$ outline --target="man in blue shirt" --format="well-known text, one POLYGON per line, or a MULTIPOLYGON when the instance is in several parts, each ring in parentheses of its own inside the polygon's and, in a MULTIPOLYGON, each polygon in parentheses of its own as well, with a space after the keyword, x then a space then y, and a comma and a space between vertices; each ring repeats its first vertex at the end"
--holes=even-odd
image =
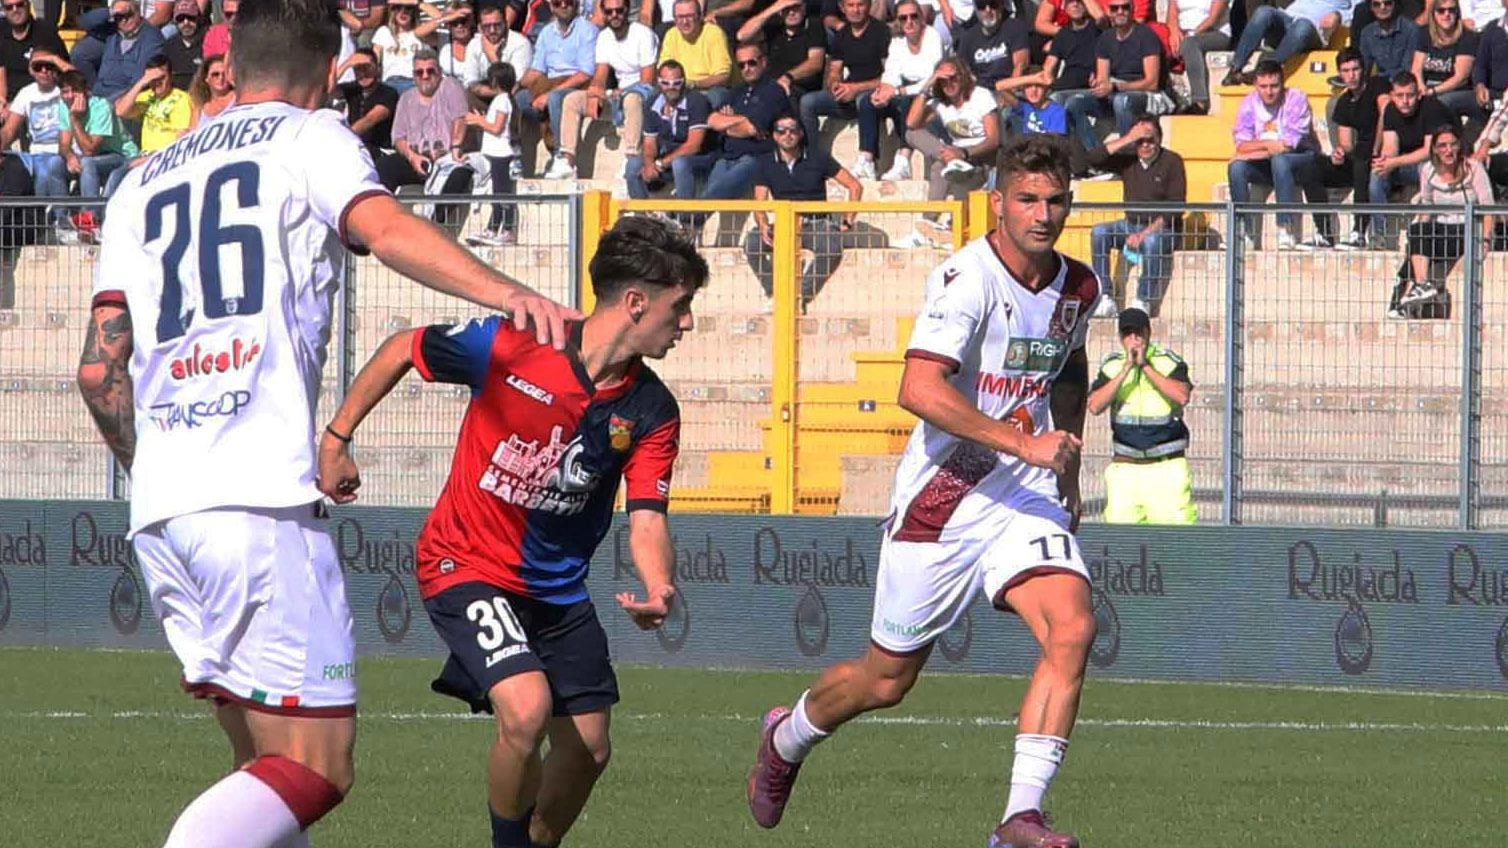
POLYGON ((93 94, 112 102, 144 75, 147 61, 163 52, 164 41, 160 32, 143 18, 135 0, 114 0, 110 6, 110 16, 117 30, 106 42, 97 77, 93 85, 93 94))
MULTIPOLYGON (((781 116, 773 125, 774 153, 758 156, 754 179, 755 200, 823 201, 827 199, 826 181, 833 178, 848 192, 848 201, 857 202, 862 198, 862 186, 850 172, 844 169, 827 153, 807 149, 802 122, 791 116, 781 116)), ((852 228, 857 213, 849 213, 836 220, 830 215, 802 215, 799 222, 800 250, 811 252, 812 258, 802 269, 800 303, 803 311, 835 271, 842 259, 843 235, 852 228)), ((766 213, 757 210, 754 214, 757 227, 749 232, 744 242, 744 251, 767 296, 773 296, 773 229, 766 213)))
POLYGON ((676 60, 667 60, 658 67, 657 82, 660 93, 646 111, 643 133, 642 154, 628 157, 625 168, 625 178, 629 198, 647 199, 651 186, 662 186, 666 172, 672 174, 675 199, 695 199, 697 178, 710 170, 715 155, 702 152, 707 145, 710 104, 701 92, 687 89, 684 67, 676 60))
POLYGON ((549 136, 545 138, 546 146, 553 150, 561 134, 560 123, 565 97, 576 90, 583 89, 591 79, 596 65, 596 43, 599 29, 586 18, 578 15, 578 0, 549 0, 555 25, 544 27, 539 34, 530 66, 514 93, 518 114, 523 121, 539 125, 548 117, 549 136))
POLYGON ((1370 0, 1375 20, 1362 31, 1359 38, 1359 47, 1363 62, 1364 76, 1390 79, 1400 71, 1411 70, 1412 58, 1419 41, 1421 31, 1418 25, 1396 13, 1396 0, 1370 0))
MULTIPOLYGON (((709 129, 723 135, 723 155, 712 167, 702 198, 720 200, 748 198, 759 156, 773 154, 772 130, 777 118, 793 115, 788 94, 778 83, 766 75, 767 60, 762 43, 740 44, 735 54, 735 63, 744 83, 733 92, 731 101, 709 117, 709 129)), ((705 214, 693 219, 696 226, 705 221, 705 214)))
POLYGON ((1040 133, 1067 135, 1069 123, 1066 108, 1048 97, 1048 88, 1053 82, 1042 67, 1034 65, 1027 68, 1024 75, 1003 81, 1000 85, 999 96, 1004 105, 1001 111, 1001 119, 1008 132, 1017 134, 1040 133))

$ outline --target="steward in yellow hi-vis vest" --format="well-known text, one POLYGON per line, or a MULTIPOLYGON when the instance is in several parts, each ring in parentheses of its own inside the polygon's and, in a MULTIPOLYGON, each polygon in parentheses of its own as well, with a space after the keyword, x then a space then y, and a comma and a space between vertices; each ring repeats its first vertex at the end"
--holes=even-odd
POLYGON ((1130 308, 1119 313, 1119 327, 1122 349, 1106 357, 1093 384, 1087 406, 1090 413, 1097 415, 1110 409, 1114 458, 1105 471, 1107 497, 1104 518, 1107 523, 1134 524, 1193 524, 1198 518, 1193 500, 1191 470, 1185 455, 1190 434, 1183 420, 1183 410, 1193 393, 1187 365, 1176 353, 1152 343, 1150 318, 1142 309, 1130 308))

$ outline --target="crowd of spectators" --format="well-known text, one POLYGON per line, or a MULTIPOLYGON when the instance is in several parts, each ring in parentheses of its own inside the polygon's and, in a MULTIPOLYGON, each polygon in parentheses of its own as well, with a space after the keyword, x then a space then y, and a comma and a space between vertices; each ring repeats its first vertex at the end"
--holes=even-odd
MULTIPOLYGON (((1224 85, 1252 87, 1235 114, 1228 178, 1232 197, 1243 202, 1265 187, 1282 202, 1323 201, 1331 189, 1349 191, 1357 202, 1390 202, 1401 189, 1489 202, 1481 186, 1508 187, 1508 154, 1493 153, 1508 122, 1508 39, 1500 0, 1294 0, 1282 6, 1259 0, 1144 0, 710 0, 558 0, 337 1, 344 30, 335 101, 366 145, 386 187, 438 195, 513 191, 527 170, 548 179, 574 179, 589 121, 612 121, 626 162, 622 185, 632 198, 663 190, 683 199, 727 200, 797 189, 770 169, 805 175, 798 188, 911 178, 918 153, 928 199, 955 197, 989 184, 994 151, 1012 133, 1055 133, 1069 140, 1079 177, 1121 179, 1128 203, 1188 201, 1183 159, 1163 145, 1159 116, 1211 111, 1206 53, 1234 49, 1224 85), (1350 41, 1338 57, 1326 146, 1307 97, 1285 81, 1284 60, 1333 43, 1344 26, 1350 41), (856 122, 859 148, 851 162, 832 162, 830 124, 856 122), (1435 146, 1446 132, 1460 145, 1458 159, 1439 160, 1435 146), (535 162, 536 140, 549 154, 535 162)), ((235 102, 225 61, 239 0, 69 0, 69 4, 0 0, 6 31, 0 38, 0 144, 26 167, 35 195, 103 200, 132 164, 235 102), (81 32, 69 51, 53 22, 81 32)), ((1135 302, 1156 303, 1181 237, 1178 215, 1136 215, 1095 228, 1093 261, 1103 268, 1116 251, 1143 268, 1135 302)), ((1343 234, 1331 216, 1317 216, 1307 236, 1297 214, 1277 219, 1276 244, 1286 249, 1364 249, 1388 238, 1381 215, 1355 215, 1343 234)), ((93 234, 102 208, 92 203, 71 214, 52 212, 60 240, 93 234)), ((499 204, 479 241, 507 245, 516 238, 517 209, 499 204)), ((801 236, 823 247, 844 229, 833 220, 801 236)), ((826 262, 807 266, 809 293, 832 271, 826 262)), ((757 229, 746 246, 756 269, 766 263, 757 229)))

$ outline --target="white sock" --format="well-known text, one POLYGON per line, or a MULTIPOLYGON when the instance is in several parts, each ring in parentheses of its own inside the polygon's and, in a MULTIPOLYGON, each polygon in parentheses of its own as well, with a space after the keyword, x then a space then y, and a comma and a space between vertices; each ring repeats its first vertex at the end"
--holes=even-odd
POLYGON ((1008 802, 1002 821, 1006 820, 1020 812, 1031 810, 1041 810, 1044 797, 1058 768, 1065 756, 1068 740, 1060 737, 1035 734, 1017 734, 1015 742, 1015 754, 1008 802))
POLYGON ((811 723, 806 711, 807 691, 799 698, 789 717, 778 725, 774 734, 773 744, 776 752, 780 757, 788 762, 801 762, 817 744, 826 739, 831 733, 820 729, 811 723))
POLYGON ((163 848, 273 848, 287 844, 286 840, 300 833, 300 825, 293 813, 278 794, 264 782, 244 771, 236 771, 212 786, 194 800, 180 815, 163 848))

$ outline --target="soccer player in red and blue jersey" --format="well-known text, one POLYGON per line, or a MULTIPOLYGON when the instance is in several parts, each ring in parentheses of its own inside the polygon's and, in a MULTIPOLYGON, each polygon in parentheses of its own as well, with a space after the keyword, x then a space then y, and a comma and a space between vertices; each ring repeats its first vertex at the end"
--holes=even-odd
POLYGON ((625 482, 631 552, 647 593, 644 600, 625 592, 616 599, 641 628, 658 628, 673 601, 673 548, 666 518, 672 466, 678 451, 679 407, 668 389, 641 360, 662 358, 692 326, 691 302, 709 275, 707 265, 678 226, 654 218, 625 217, 605 234, 589 267, 598 304, 584 322, 568 326, 570 343, 560 352, 497 317, 402 332, 387 340, 358 376, 321 440, 320 488, 341 504, 354 500, 359 478, 348 448, 355 428, 412 366, 427 380, 468 385, 472 391, 448 481, 418 540, 418 582, 432 622, 452 653, 432 688, 495 714, 498 730, 489 761, 488 782, 494 848, 556 846, 581 811, 609 756, 609 708, 619 700, 607 640, 584 584, 590 558, 607 532, 620 480, 625 482), (538 751, 546 735, 551 745, 541 764, 538 751))

